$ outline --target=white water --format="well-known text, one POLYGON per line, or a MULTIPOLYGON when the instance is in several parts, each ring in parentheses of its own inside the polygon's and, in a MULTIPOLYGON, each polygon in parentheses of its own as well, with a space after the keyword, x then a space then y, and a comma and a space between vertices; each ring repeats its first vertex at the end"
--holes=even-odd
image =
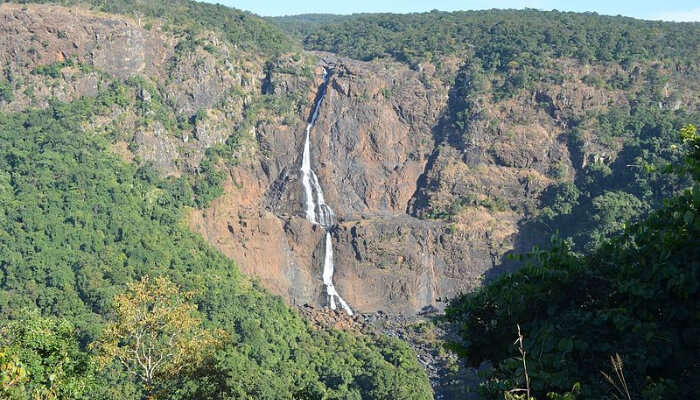
POLYGON ((326 204, 321 186, 317 176, 311 167, 310 154, 310 133, 316 121, 321 104, 325 95, 325 86, 327 83, 327 74, 324 70, 324 91, 319 98, 314 107, 311 119, 306 128, 306 134, 303 152, 301 172, 302 172, 302 183, 304 188, 306 201, 306 219, 312 223, 321 225, 326 231, 325 240, 325 253, 323 269, 323 282, 326 288, 328 299, 331 309, 336 310, 336 298, 342 307, 349 315, 353 315, 352 310, 337 292, 333 283, 334 265, 332 242, 330 231, 333 225, 334 214, 332 209, 326 204))

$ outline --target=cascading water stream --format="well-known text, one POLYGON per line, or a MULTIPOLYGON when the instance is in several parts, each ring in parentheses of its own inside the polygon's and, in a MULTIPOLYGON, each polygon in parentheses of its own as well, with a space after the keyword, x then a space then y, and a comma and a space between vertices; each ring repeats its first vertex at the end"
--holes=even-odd
POLYGON ((342 307, 349 315, 354 315, 348 304, 343 300, 336 290, 333 283, 334 265, 332 242, 330 231, 334 223, 334 214, 332 209, 326 204, 322 189, 317 176, 311 167, 310 154, 310 133, 315 124, 322 101, 325 96, 325 92, 328 81, 328 73, 324 68, 324 79, 319 97, 314 107, 311 119, 306 128, 305 142, 303 151, 301 173, 302 171, 302 183, 304 188, 306 200, 306 219, 312 223, 321 225, 326 231, 325 240, 325 254, 323 268, 323 282, 326 288, 328 299, 331 309, 336 310, 336 298, 342 307))

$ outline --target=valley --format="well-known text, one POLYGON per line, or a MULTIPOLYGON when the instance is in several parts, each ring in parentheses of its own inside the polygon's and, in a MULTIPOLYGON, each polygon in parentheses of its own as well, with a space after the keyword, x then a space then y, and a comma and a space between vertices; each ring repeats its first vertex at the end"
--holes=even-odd
POLYGON ((684 326, 697 322, 697 215, 693 125, 700 115, 700 25, 531 9, 405 14, 309 15, 267 18, 231 8, 186 0, 50 1, 0 1, 0 218, 0 362, 7 353, 36 371, 4 389, 15 398, 106 398, 405 399, 498 398, 522 383, 511 344, 521 323, 542 357, 532 361, 538 396, 577 396, 574 383, 583 383, 583 399, 610 395, 599 375, 615 351, 637 362, 629 367, 639 393, 691 393, 693 384, 676 386, 676 380, 696 377, 698 363, 677 357, 683 349, 697 350, 684 326), (142 385, 116 358, 104 363, 104 331, 119 314, 115 301, 150 277, 166 277, 205 333, 183 362, 142 385), (54 326, 48 336, 70 347, 71 366, 54 379, 44 372, 56 367, 26 327, 54 326), (632 313, 650 297, 688 312, 673 316, 662 310, 632 313), (661 337, 674 337, 679 349, 642 362, 661 337), (594 351, 578 329, 590 325, 611 345, 594 351), (639 267, 689 268, 660 283, 639 267), (601 322, 585 312, 594 304, 611 315, 601 322), (646 332, 644 345, 629 338, 637 331, 646 332), (116 387, 95 389, 114 377, 116 387), (563 315, 555 329, 545 321, 563 315))

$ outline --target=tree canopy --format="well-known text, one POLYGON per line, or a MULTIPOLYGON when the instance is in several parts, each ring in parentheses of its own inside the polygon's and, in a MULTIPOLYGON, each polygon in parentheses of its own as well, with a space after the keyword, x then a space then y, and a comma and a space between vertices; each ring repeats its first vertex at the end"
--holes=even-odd
POLYGON ((697 67, 700 23, 688 23, 684 24, 646 21, 623 17, 602 16, 595 13, 577 13, 553 11, 529 10, 497 10, 417 13, 411 14, 355 14, 347 17, 316 15, 305 15, 274 18, 270 20, 292 33, 302 37, 306 49, 329 51, 361 60, 390 57, 403 62, 414 63, 432 60, 434 56, 471 53, 482 60, 485 68, 506 71, 511 63, 536 63, 542 56, 571 57, 586 61, 608 61, 627 62, 648 57, 681 58, 697 67))

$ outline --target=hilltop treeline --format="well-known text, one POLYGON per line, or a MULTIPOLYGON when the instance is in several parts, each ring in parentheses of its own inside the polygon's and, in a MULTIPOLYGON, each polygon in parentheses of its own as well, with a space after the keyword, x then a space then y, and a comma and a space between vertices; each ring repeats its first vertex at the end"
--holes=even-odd
POLYGON ((485 68, 507 70, 511 62, 528 63, 546 55, 557 57, 572 57, 585 61, 605 61, 628 62, 649 57, 656 58, 682 58, 689 65, 697 65, 700 25, 696 23, 683 24, 646 21, 623 17, 600 16, 594 13, 545 12, 534 10, 488 10, 486 11, 438 12, 407 14, 360 14, 344 17, 318 15, 282 17, 271 19, 287 30, 303 37, 304 46, 308 49, 328 51, 363 60, 390 57, 403 62, 414 63, 432 59, 436 56, 470 53, 483 60, 485 68))

